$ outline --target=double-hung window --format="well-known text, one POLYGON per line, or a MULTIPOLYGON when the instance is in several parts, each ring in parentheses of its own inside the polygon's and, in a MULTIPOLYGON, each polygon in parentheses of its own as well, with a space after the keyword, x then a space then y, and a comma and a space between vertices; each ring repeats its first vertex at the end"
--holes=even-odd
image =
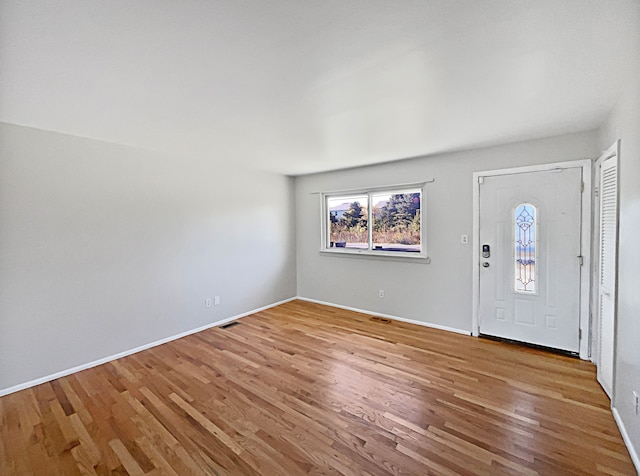
POLYGON ((414 257, 426 257, 426 249, 424 237, 424 184, 403 186, 339 193, 323 193, 323 226, 322 251, 341 253, 369 254, 414 257))

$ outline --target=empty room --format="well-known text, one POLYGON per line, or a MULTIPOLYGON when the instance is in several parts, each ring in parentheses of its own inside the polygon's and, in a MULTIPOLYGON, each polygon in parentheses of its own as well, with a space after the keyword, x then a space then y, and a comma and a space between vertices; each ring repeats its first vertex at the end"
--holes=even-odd
POLYGON ((0 475, 534 475, 636 475, 640 469, 640 0, 136 0, 0 0, 0 475))

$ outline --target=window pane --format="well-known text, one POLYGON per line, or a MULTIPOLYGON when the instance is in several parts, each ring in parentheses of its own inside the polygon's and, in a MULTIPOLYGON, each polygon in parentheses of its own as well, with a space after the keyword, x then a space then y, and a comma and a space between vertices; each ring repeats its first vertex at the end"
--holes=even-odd
POLYGON ((367 202, 368 198, 365 194, 360 196, 332 197, 327 200, 329 214, 328 218, 329 228, 329 241, 328 246, 338 248, 347 248, 368 249, 368 219, 367 202))
POLYGON ((522 293, 536 293, 535 264, 536 266, 536 208, 530 204, 521 204, 516 207, 514 212, 515 222, 515 291, 522 293))
POLYGON ((373 250, 386 251, 421 252, 421 194, 419 190, 409 190, 377 193, 372 195, 372 202, 373 210, 372 214, 373 224, 372 238, 373 244, 373 250))

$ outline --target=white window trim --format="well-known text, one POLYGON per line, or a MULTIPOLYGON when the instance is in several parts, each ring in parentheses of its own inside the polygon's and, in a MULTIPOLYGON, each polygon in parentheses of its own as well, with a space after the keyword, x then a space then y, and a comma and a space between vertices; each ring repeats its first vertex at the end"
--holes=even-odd
POLYGON ((327 192, 321 193, 321 243, 319 252, 323 254, 339 256, 374 258, 410 260, 419 260, 430 264, 430 259, 427 254, 427 244, 425 228, 426 218, 426 185, 432 181, 404 184, 327 192), (403 191, 409 189, 416 189, 420 191, 421 197, 420 220, 420 234, 421 252, 393 251, 376 251, 372 249, 342 248, 332 248, 327 246, 329 236, 328 217, 328 198, 353 195, 362 195, 367 196, 367 209, 368 237, 369 247, 372 247, 372 236, 373 230, 371 226, 372 220, 371 196, 383 192, 403 191))

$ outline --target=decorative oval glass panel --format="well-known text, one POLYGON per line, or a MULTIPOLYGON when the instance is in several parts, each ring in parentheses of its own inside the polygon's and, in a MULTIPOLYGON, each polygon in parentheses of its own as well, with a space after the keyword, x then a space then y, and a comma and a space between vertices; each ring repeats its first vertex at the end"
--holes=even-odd
POLYGON ((537 286, 536 277, 536 244, 537 210, 534 205, 528 203, 524 203, 514 207, 515 238, 514 241, 515 250, 514 257, 515 257, 514 264, 515 268, 514 277, 514 288, 515 292, 531 294, 535 294, 537 286))

